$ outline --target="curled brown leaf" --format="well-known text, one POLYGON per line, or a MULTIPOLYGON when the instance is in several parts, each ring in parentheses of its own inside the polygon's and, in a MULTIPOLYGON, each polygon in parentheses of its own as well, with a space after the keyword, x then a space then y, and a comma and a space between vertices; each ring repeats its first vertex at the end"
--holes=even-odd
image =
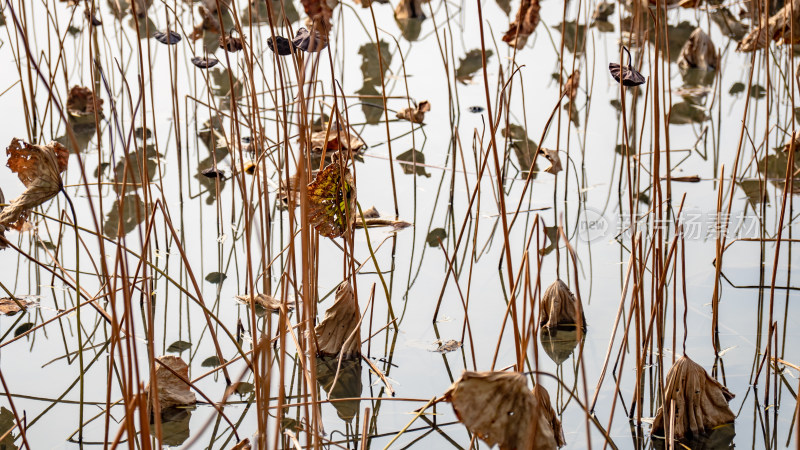
MULTIPOLYGON (((166 355, 158 357, 155 369, 155 375, 157 382, 157 393, 156 393, 161 411, 167 408, 178 406, 192 405, 196 403, 196 396, 187 383, 182 380, 189 380, 188 366, 179 356, 166 355), (176 372, 180 377, 175 375, 176 372)), ((156 401, 153 397, 152 387, 149 382, 146 388, 151 402, 156 401)))
POLYGON ((94 122, 96 112, 99 118, 103 117, 102 109, 103 99, 96 98, 92 90, 88 88, 80 86, 73 86, 70 90, 68 94, 66 106, 70 117, 73 121, 80 123, 94 122))
POLYGON ((792 30, 800 29, 800 0, 789 0, 777 13, 770 17, 765 26, 758 26, 749 32, 739 43, 737 47, 737 51, 746 52, 754 51, 759 49, 766 48, 771 40, 778 42, 778 44, 795 44, 800 42, 800 36, 795 30, 793 39, 792 30))
POLYGON ((301 0, 305 11, 308 17, 307 20, 309 27, 318 31, 321 38, 327 41, 331 26, 331 20, 333 12, 332 8, 326 0, 301 0))
POLYGON ((19 228, 24 222, 29 211, 55 196, 62 189, 63 185, 60 174, 67 166, 69 154, 65 147, 57 142, 52 142, 46 145, 33 145, 14 138, 6 150, 8 157, 7 166, 16 173, 27 189, 0 212, 0 224, 19 228))
POLYGON ((686 356, 682 356, 673 366, 668 373, 664 392, 665 396, 662 405, 657 412, 653 425, 653 433, 670 433, 670 424, 675 423, 674 436, 679 439, 689 436, 699 437, 703 433, 709 432, 715 427, 733 422, 736 417, 727 403, 735 396, 716 380, 710 377, 706 371, 699 365, 686 356), (670 417, 670 411, 674 412, 674 417, 670 417))
POLYGON ((413 108, 406 108, 402 110, 397 113, 397 118, 410 121, 413 123, 423 124, 425 113, 431 110, 430 102, 426 100, 419 103, 413 108))
POLYGON ((327 356, 342 355, 345 359, 360 355, 361 340, 359 324, 361 315, 355 300, 353 288, 348 281, 344 281, 337 287, 335 302, 325 313, 324 318, 314 329, 317 345, 317 354, 327 356))
POLYGON ((701 28, 697 28, 692 33, 687 41, 682 48, 678 60, 679 66, 684 69, 693 68, 708 70, 715 70, 719 65, 719 61, 715 46, 708 35, 701 28))
POLYGON ((540 20, 540 0, 522 0, 514 21, 510 25, 508 29, 502 38, 502 40, 512 47, 519 49, 524 47, 528 38, 535 30, 540 20))
POLYGON ((472 432, 491 446, 498 445, 501 450, 534 450, 555 449, 558 444, 551 425, 549 411, 545 411, 541 400, 527 387, 527 379, 523 374, 515 372, 477 372, 465 371, 461 376, 444 394, 444 399, 451 403, 458 419, 472 432))
POLYGON ((550 163, 550 166, 543 170, 551 174, 555 174, 563 170, 562 167, 559 155, 557 150, 548 149, 540 146, 539 151, 550 163))
POLYGON ((563 281, 557 279, 547 288, 542 297, 539 313, 539 325, 547 328, 556 327, 561 325, 580 326, 585 329, 585 320, 581 304, 563 281))

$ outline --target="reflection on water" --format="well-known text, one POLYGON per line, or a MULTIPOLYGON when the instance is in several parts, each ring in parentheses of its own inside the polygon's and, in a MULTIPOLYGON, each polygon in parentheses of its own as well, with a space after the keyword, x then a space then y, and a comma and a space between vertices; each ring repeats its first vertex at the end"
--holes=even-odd
POLYGON ((357 400, 336 401, 331 403, 336 410, 338 417, 349 423, 358 414, 361 402, 357 398, 362 396, 362 379, 361 358, 343 358, 339 367, 339 356, 318 356, 316 360, 317 368, 317 381, 322 389, 327 393, 330 400, 353 398, 357 400))

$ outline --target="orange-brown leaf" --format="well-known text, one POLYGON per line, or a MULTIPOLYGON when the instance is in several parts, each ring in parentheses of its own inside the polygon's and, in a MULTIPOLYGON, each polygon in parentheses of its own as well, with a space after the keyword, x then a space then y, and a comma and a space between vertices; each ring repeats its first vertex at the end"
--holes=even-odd
POLYGON ((309 201, 308 216, 309 223, 323 236, 333 238, 341 236, 347 231, 352 229, 355 221, 356 191, 349 169, 341 167, 338 162, 334 162, 320 171, 312 182, 308 184, 308 197, 309 201))
POLYGON ((540 4, 539 0, 522 0, 518 11, 515 20, 511 23, 509 28, 501 39, 512 47, 519 49, 523 48, 526 43, 528 38, 535 30, 540 20, 540 4))

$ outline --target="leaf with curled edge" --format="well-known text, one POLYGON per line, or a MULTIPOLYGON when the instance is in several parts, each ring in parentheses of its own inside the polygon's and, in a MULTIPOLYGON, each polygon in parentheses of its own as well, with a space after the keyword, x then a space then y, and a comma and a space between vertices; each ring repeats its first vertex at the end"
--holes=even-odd
POLYGON ((341 167, 338 162, 334 162, 318 173, 313 181, 308 184, 308 197, 309 201, 308 220, 322 236, 333 238, 341 236, 347 231, 352 229, 355 221, 356 209, 356 190, 349 169, 341 167))
POLYGON ((6 151, 8 158, 7 166, 16 174, 26 187, 25 191, 0 212, 0 224, 14 227, 18 229, 23 225, 29 211, 57 195, 63 186, 60 174, 67 168, 69 153, 65 147, 56 141, 43 146, 28 144, 14 137, 6 151))
POLYGON ((410 121, 410 122, 419 124, 423 123, 425 114, 427 112, 431 110, 430 102, 426 100, 419 103, 413 108, 406 108, 402 110, 397 113, 397 118, 410 121))
POLYGON ((540 20, 540 4, 539 0, 522 0, 514 21, 512 22, 502 38, 503 41, 513 48, 520 49, 524 47, 529 37, 535 30, 540 20))
POLYGON ((523 374, 516 372, 479 372, 465 371, 461 376, 444 394, 444 400, 451 403, 458 419, 472 432, 491 446, 497 444, 501 450, 526 450, 555 449, 559 443, 551 426, 550 411, 546 411, 541 398, 528 389, 527 378, 523 374))

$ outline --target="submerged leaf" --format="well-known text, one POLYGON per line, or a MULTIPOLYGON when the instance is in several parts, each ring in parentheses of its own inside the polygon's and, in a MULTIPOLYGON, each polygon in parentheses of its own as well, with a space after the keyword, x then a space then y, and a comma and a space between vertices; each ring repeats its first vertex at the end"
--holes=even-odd
POLYGON ((521 2, 514 21, 512 22, 502 38, 502 40, 508 44, 513 48, 520 49, 524 47, 528 38, 535 30, 540 20, 540 4, 539 0, 521 0, 521 2))
POLYGON ((716 380, 710 377, 706 371, 699 365, 686 356, 682 356, 669 371, 664 389, 664 400, 656 415, 653 425, 653 433, 660 433, 669 434, 671 422, 675 425, 674 436, 679 439, 689 436, 699 436, 719 426, 733 422, 735 417, 727 403, 735 396, 716 380), (670 417, 670 411, 674 411, 674 417, 670 417))
POLYGON ((451 403, 458 419, 473 433, 486 442, 490 446, 499 445, 500 450, 526 450, 555 449, 558 445, 550 420, 552 411, 546 411, 542 405, 541 394, 537 396, 527 387, 527 379, 523 374, 515 372, 477 372, 465 371, 444 395, 445 400, 451 403))
POLYGON ((361 315, 355 300, 353 289, 348 281, 344 281, 337 287, 335 302, 325 313, 323 320, 315 327, 314 331, 316 338, 318 355, 342 355, 345 359, 360 355, 361 340, 359 324, 361 315))
MULTIPOLYGON (((456 70, 456 79, 465 84, 471 80, 477 71, 483 67, 483 61, 481 49, 474 49, 467 52, 463 58, 459 58, 459 64, 456 70)), ((493 54, 492 50, 487 49, 485 53, 487 62, 493 54)))
POLYGON ((595 9, 592 16, 592 20, 596 22, 599 21, 603 22, 607 22, 609 17, 614 13, 616 5, 615 3, 602 1, 596 4, 595 9))
POLYGON ((431 247, 438 247, 440 241, 445 241, 443 240, 447 238, 447 234, 444 228, 436 228, 431 230, 426 237, 427 244, 431 247))
POLYGON ((29 211, 57 195, 61 190, 63 186, 60 173, 66 170, 69 154, 66 148, 58 142, 52 142, 44 146, 28 144, 14 137, 6 151, 8 158, 7 165, 19 178, 26 187, 25 191, 0 212, 0 224, 13 227, 22 225, 29 211))
POLYGON ((185 380, 189 380, 188 371, 188 366, 180 357, 164 355, 156 358, 155 367, 155 375, 157 382, 157 392, 153 392, 152 386, 149 382, 146 388, 151 402, 155 407, 155 400, 152 396, 156 393, 161 411, 171 407, 179 406, 192 405, 196 404, 196 396, 187 383, 173 373, 173 371, 179 375, 185 380))
POLYGON ((14 332, 14 336, 17 337, 33 329, 34 325, 35 324, 28 322, 30 323, 25 323, 16 328, 14 332))
POLYGON ((225 280, 227 277, 227 275, 223 273, 219 272, 210 272, 205 278, 206 281, 213 284, 218 284, 225 280))
POLYGON ((423 153, 415 149, 411 149, 396 156, 396 159, 399 163, 404 174, 414 174, 429 177, 432 175, 427 172, 425 165, 425 157, 423 153))
POLYGON ((217 367, 221 365, 222 364, 218 356, 214 355, 209 357, 202 361, 201 366, 202 367, 217 367))
POLYGON ((397 113, 397 118, 407 120, 413 123, 421 124, 424 120, 424 116, 426 112, 430 111, 430 101, 422 101, 413 108, 406 108, 402 110, 397 113))
POLYGON ((352 229, 356 214, 356 190, 349 169, 341 167, 338 162, 334 162, 318 173, 313 181, 308 184, 308 197, 309 201, 308 216, 309 223, 323 236, 333 238, 341 236, 346 232, 352 229))

